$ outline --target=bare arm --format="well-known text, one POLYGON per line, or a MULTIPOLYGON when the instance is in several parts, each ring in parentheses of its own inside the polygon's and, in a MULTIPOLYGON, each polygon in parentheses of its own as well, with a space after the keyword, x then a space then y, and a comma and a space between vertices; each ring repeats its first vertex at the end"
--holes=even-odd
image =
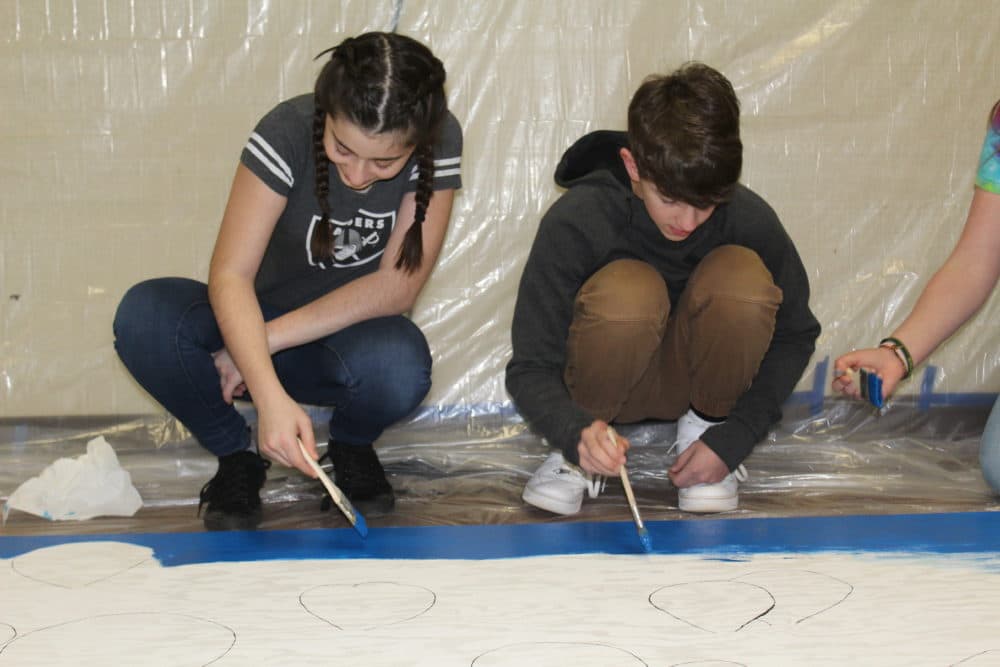
POLYGON ((909 349, 915 364, 921 363, 977 311, 991 294, 1000 275, 1000 195, 976 188, 962 234, 950 256, 932 278, 922 293, 911 313, 892 335, 903 341, 909 349))
POLYGON ((431 199, 423 226, 423 258, 420 269, 410 274, 394 266, 405 232, 412 225, 416 195, 405 195, 398 212, 400 223, 393 231, 378 270, 265 324, 253 282, 275 226, 287 199, 275 193, 243 165, 238 166, 211 263, 208 294, 226 344, 226 351, 238 371, 230 384, 245 383, 258 409, 258 443, 263 454, 285 465, 294 466, 310 476, 315 475, 302 456, 296 441, 300 438, 314 459, 318 456, 310 418, 281 386, 270 356, 283 349, 307 343, 366 319, 409 311, 436 262, 449 221, 454 190, 437 191, 431 199))
MULTIPOLYGON (((211 261, 208 284, 209 298, 226 346, 217 356, 229 355, 237 369, 236 380, 242 380, 250 391, 258 410, 258 444, 262 454, 287 466, 294 466, 310 476, 316 476, 298 450, 299 438, 316 459, 315 439, 310 418, 282 387, 271 361, 264 318, 254 289, 254 279, 274 228, 287 202, 286 198, 274 192, 241 163, 237 169, 211 261)), ((227 378, 222 376, 224 398, 228 399, 227 378)))
POLYGON ((274 371, 268 350, 264 320, 254 288, 254 280, 266 247, 287 200, 270 189, 241 163, 237 169, 210 264, 208 287, 210 301, 228 350, 255 398, 264 400, 283 391, 274 371))
MULTIPOLYGON (((977 311, 991 294, 1000 276, 1000 195, 976 188, 962 233, 952 253, 928 283, 908 317, 891 335, 906 344, 915 365, 921 363, 977 311)), ((904 370, 899 360, 891 350, 881 348, 860 350, 843 355, 835 361, 835 371, 839 373, 863 367, 873 369, 883 378, 883 395, 889 397, 902 378, 904 370)), ((832 383, 835 390, 857 397, 860 391, 849 375, 838 375, 832 383)))

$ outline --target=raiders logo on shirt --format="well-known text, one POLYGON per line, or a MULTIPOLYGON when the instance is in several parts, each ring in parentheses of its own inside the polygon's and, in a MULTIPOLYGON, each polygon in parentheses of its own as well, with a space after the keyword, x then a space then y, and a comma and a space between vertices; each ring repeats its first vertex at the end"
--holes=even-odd
POLYGON ((333 220, 329 226, 333 241, 332 258, 314 258, 311 253, 309 241, 315 226, 320 223, 321 217, 314 214, 308 227, 305 246, 309 265, 324 268, 352 267, 368 263, 382 255, 395 223, 396 212, 376 213, 360 209, 355 216, 348 220, 333 220))

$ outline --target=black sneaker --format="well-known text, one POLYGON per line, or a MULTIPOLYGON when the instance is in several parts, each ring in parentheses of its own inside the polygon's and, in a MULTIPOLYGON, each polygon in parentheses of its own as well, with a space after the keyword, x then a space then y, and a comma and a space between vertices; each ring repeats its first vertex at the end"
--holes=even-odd
POLYGON ((246 450, 219 458, 218 470, 214 477, 204 485, 200 493, 199 516, 203 505, 208 504, 203 519, 206 529, 214 531, 223 530, 252 530, 260 523, 262 513, 261 508, 260 491, 266 478, 266 471, 272 464, 253 451, 246 450))
MULTIPOLYGON (((372 445, 345 445, 331 440, 326 452, 320 459, 321 466, 325 460, 332 463, 335 475, 335 483, 362 515, 387 513, 394 507, 395 499, 393 490, 386 477, 385 472, 372 445)), ((326 493, 320 506, 323 511, 330 509, 333 500, 326 493)))

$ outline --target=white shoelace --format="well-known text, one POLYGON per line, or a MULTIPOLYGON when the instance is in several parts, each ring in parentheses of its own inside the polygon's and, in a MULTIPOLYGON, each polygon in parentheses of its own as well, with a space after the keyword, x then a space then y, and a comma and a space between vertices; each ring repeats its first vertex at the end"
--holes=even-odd
POLYGON ((590 498, 593 499, 597 497, 600 493, 604 491, 606 484, 606 480, 605 476, 584 474, 587 484, 587 491, 590 498))
POLYGON ((586 472, 581 468, 566 461, 562 461, 564 462, 554 471, 558 474, 565 474, 573 476, 579 476, 584 482, 587 493, 591 499, 595 498, 606 488, 606 481, 605 477, 598 475, 592 475, 586 472))

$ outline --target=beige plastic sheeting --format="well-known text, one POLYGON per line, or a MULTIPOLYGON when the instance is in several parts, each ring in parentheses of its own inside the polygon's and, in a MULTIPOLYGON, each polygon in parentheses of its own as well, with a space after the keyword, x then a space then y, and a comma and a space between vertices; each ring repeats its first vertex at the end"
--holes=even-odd
MULTIPOLYGON (((899 322, 957 238, 967 209, 988 109, 1000 94, 999 21, 991 3, 875 0, 619 1, 440 0, 307 2, 303 0, 4 1, 0 10, 0 417, 145 414, 161 411, 127 375, 113 351, 111 321, 118 301, 129 286, 145 278, 170 274, 205 279, 214 237, 242 145, 258 118, 280 100, 309 90, 319 66, 311 58, 350 34, 392 28, 427 42, 448 67, 450 104, 465 128, 464 183, 438 267, 412 315, 429 336, 435 360, 434 385, 426 405, 447 414, 492 414, 510 408, 502 377, 510 352, 509 327, 518 280, 540 216, 559 194, 551 177, 561 151, 589 129, 624 128, 626 102, 643 77, 697 58, 728 74, 743 101, 744 181, 773 204, 798 246, 812 282, 814 310, 824 326, 814 364, 853 347, 873 344, 899 322)), ((940 368, 937 392, 996 392, 1000 383, 997 327, 1000 299, 995 294, 978 317, 930 360, 940 368)), ((809 369, 799 386, 809 390, 815 370, 809 369)))

